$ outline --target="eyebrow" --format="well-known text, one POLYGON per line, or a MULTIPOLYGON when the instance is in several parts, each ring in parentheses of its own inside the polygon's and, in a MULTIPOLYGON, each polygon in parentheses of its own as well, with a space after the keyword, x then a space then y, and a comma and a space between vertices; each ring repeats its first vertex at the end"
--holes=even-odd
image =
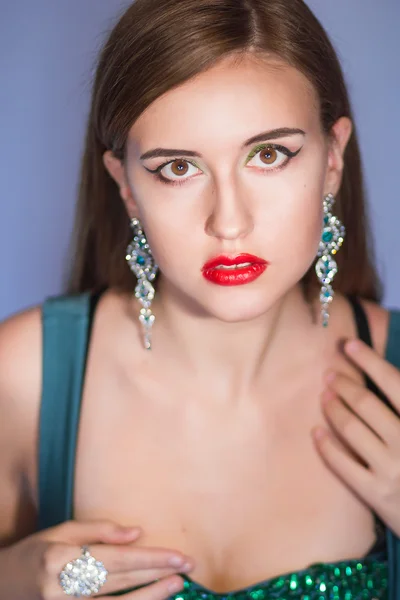
MULTIPOLYGON (((299 134, 306 135, 303 130, 296 128, 279 128, 261 133, 246 140, 242 146, 243 149, 250 145, 271 139, 276 139, 293 135, 297 135, 299 134)), ((186 156, 202 158, 202 155, 198 152, 190 150, 178 149, 156 148, 146 152, 140 156, 140 160, 144 160, 157 157, 167 157, 186 156)))

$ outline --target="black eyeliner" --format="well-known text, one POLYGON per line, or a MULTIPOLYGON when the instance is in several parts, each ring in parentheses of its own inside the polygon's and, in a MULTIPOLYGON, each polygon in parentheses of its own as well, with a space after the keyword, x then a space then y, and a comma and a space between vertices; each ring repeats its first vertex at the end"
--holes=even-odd
POLYGON ((171 160, 170 160, 160 165, 155 169, 153 170, 148 168, 143 165, 144 169, 153 174, 156 174, 160 172, 164 167, 177 161, 182 161, 192 165, 193 166, 200 169, 200 167, 194 163, 185 159, 180 158, 176 158, 171 160))
POLYGON ((259 153, 261 151, 270 148, 281 152, 290 158, 294 157, 300 152, 303 147, 302 145, 297 151, 291 152, 287 147, 277 144, 266 143, 264 144, 260 144, 255 147, 249 154, 246 160, 246 163, 259 153))

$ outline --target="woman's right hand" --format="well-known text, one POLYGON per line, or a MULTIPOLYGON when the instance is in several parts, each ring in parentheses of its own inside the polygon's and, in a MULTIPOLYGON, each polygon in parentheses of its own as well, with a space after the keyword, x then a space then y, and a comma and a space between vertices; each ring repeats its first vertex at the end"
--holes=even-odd
POLYGON ((55 527, 34 534, 0 551, 0 597, 9 600, 62 600, 67 597, 59 583, 59 574, 67 563, 79 557, 82 553, 81 546, 88 545, 93 556, 103 563, 108 572, 107 581, 97 595, 106 600, 109 594, 142 585, 151 584, 123 595, 124 600, 162 600, 182 590, 184 581, 177 573, 190 571, 193 567, 193 561, 177 551, 160 548, 136 547, 132 545, 140 536, 141 532, 139 528, 123 528, 110 521, 97 521, 85 522, 69 521, 55 527))

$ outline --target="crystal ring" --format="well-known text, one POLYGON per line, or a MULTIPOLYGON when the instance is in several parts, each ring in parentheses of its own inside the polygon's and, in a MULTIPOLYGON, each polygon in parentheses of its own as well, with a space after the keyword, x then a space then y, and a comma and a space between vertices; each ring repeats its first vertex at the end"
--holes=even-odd
POLYGON ((79 558, 68 563, 59 574, 59 582, 65 594, 75 597, 88 597, 98 593, 107 580, 108 572, 101 561, 96 560, 90 553, 88 546, 82 546, 82 554, 79 558))

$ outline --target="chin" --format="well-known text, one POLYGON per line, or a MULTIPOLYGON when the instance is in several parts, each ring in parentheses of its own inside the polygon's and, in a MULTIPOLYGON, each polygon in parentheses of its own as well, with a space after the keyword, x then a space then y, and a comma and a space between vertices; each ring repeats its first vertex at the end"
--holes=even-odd
POLYGON ((262 285, 258 282, 251 283, 246 285, 227 287, 210 285, 205 288, 203 281, 200 285, 189 289, 182 286, 171 286, 169 290, 173 290, 175 298, 186 313, 194 315, 207 320, 215 318, 224 323, 234 323, 247 322, 262 318, 288 292, 283 281, 279 285, 270 283, 262 285))
POLYGON ((234 323, 247 322, 259 319, 269 311, 278 298, 270 298, 264 293, 262 297, 258 294, 247 294, 240 298, 236 298, 232 295, 231 299, 225 297, 224 299, 207 306, 208 313, 219 320, 226 323, 234 323))

